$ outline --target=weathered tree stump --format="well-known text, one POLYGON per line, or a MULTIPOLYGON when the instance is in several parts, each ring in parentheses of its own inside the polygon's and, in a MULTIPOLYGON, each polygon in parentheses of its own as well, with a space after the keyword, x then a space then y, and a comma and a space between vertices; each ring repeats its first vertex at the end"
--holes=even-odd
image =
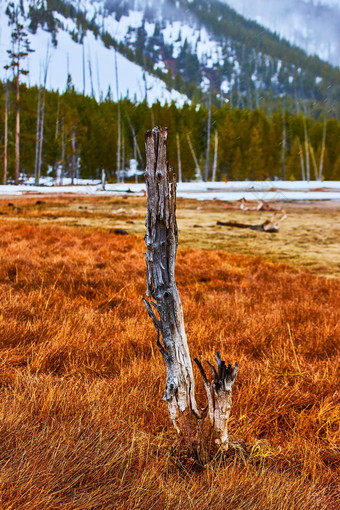
POLYGON ((198 409, 195 396, 195 383, 192 364, 185 329, 182 305, 175 281, 175 264, 178 242, 178 235, 176 217, 176 180, 173 174, 171 185, 169 185, 169 166, 167 160, 167 128, 155 128, 145 134, 146 151, 146 169, 145 176, 147 187, 146 245, 147 287, 147 295, 151 300, 142 299, 157 331, 157 344, 166 366, 166 388, 163 398, 167 403, 170 416, 173 424, 178 433, 202 449, 202 441, 211 441, 223 449, 228 448, 228 434, 227 423, 230 413, 232 388, 237 372, 237 364, 233 367, 222 362, 219 351, 217 355, 217 370, 209 363, 214 375, 214 381, 209 383, 201 363, 195 359, 202 376, 208 400, 208 407, 202 411, 198 409), (207 423, 209 430, 208 435, 201 432, 207 429, 207 423))

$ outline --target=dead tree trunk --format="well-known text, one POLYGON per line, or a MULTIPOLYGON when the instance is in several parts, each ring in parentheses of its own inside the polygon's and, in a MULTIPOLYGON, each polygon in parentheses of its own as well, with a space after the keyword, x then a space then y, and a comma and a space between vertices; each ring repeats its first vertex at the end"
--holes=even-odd
POLYGON ((38 164, 36 180, 36 184, 38 184, 39 186, 41 174, 42 158, 43 141, 44 137, 44 129, 45 109, 46 89, 44 84, 44 88, 42 94, 42 102, 41 109, 40 126, 39 143, 38 164))
POLYGON ((212 178, 212 182, 215 182, 216 178, 217 163, 218 149, 218 132, 216 129, 215 134, 215 141, 214 154, 213 167, 212 178))
POLYGON ((313 146, 310 144, 309 143, 309 148, 312 162, 313 166, 315 181, 318 180, 318 171, 315 154, 313 146))
POLYGON ((15 185, 19 185, 20 169, 20 90, 19 71, 18 69, 16 80, 16 116, 15 139, 15 185))
POLYGON ((188 144, 192 154, 192 156, 194 160, 196 168, 196 174, 195 176, 198 181, 202 181, 202 179, 201 170, 195 153, 190 137, 189 133, 187 133, 187 138, 188 144))
POLYGON ((305 150, 306 170, 306 179, 308 183, 310 180, 310 169, 309 150, 309 143, 307 127, 305 117, 303 117, 304 121, 304 129, 305 140, 304 142, 305 146, 305 150))
POLYGON ((195 359, 202 376, 208 399, 208 413, 199 411, 195 396, 195 383, 192 364, 184 324, 183 311, 175 280, 175 261, 178 243, 176 216, 176 181, 174 175, 170 187, 169 182, 169 170, 166 153, 167 143, 167 128, 155 128, 146 133, 146 171, 147 197, 146 236, 147 294, 152 300, 143 300, 156 329, 158 337, 157 344, 162 355, 166 366, 166 388, 163 398, 167 403, 170 416, 176 431, 201 447, 203 439, 201 432, 207 423, 210 427, 209 438, 225 450, 228 446, 227 422, 230 414, 231 398, 231 389, 237 373, 237 365, 226 368, 225 362, 217 354, 218 370, 211 366, 215 379, 213 383, 209 383, 200 362, 195 359))
POLYGON ((299 152, 301 168, 302 177, 302 181, 305 181, 305 169, 303 153, 302 145, 301 144, 299 140, 299 152))
POLYGON ((179 135, 180 134, 176 133, 177 150, 178 168, 178 180, 181 184, 182 182, 182 172, 181 159, 180 146, 180 142, 179 135))
POLYGON ((45 111, 46 89, 47 78, 49 57, 49 44, 47 48, 46 60, 44 72, 44 80, 43 89, 39 88, 38 109, 37 132, 38 153, 36 154, 37 158, 36 166, 35 171, 35 184, 38 185, 40 184, 41 171, 42 161, 42 153, 44 137, 44 127, 45 111), (42 103, 41 100, 41 91, 42 93, 42 103))
POLYGON ((207 142, 206 155, 205 170, 204 179, 206 183, 208 181, 209 173, 210 146, 211 130, 211 90, 209 90, 209 97, 208 112, 208 116, 207 137, 207 142))
POLYGON ((5 103, 5 116, 4 137, 4 159, 3 180, 3 184, 6 185, 7 183, 7 179, 8 157, 8 120, 9 102, 9 98, 8 81, 6 81, 5 90, 6 90, 5 103))
POLYGON ((72 146, 71 165, 71 184, 74 185, 75 183, 76 174, 77 168, 77 163, 76 144, 76 134, 74 130, 72 130, 71 144, 72 146))
POLYGON ((39 159, 39 155, 40 135, 40 123, 41 109, 40 105, 41 101, 41 87, 39 87, 38 94, 37 114, 36 135, 35 159, 35 184, 38 184, 38 168, 39 162, 38 164, 39 159))
POLYGON ((121 160, 121 123, 120 104, 119 91, 118 68, 117 57, 117 53, 115 50, 115 70, 116 84, 117 106, 117 122, 118 126, 117 143, 117 166, 116 175, 117 183, 121 183, 121 171, 120 173, 121 167, 120 168, 121 160))
POLYGON ((320 181, 322 181, 322 177, 324 160, 325 149, 326 135, 326 120, 324 120, 323 137, 322 142, 322 146, 320 159, 319 168, 319 175, 318 177, 320 181))
POLYGON ((281 156, 282 174, 283 180, 286 180, 286 141, 287 143, 286 126, 285 114, 283 111, 282 116, 283 123, 282 136, 282 149, 281 156))

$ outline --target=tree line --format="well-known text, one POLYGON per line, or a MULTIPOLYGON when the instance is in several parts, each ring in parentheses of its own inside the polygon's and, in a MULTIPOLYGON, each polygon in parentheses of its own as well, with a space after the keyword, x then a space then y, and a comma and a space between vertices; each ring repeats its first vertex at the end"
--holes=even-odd
MULTIPOLYGON (((340 123, 335 118, 315 120, 300 114, 278 111, 269 116, 261 110, 233 109, 227 104, 221 107, 190 104, 179 107, 174 103, 163 105, 159 103, 149 106, 146 102, 135 104, 126 99, 114 103, 109 90, 106 98, 100 102, 76 92, 70 80, 66 92, 45 91, 42 97, 42 88, 20 85, 19 101, 17 94, 17 80, 5 84, 0 82, 0 152, 4 154, 5 134, 7 138, 7 181, 14 181, 16 165, 17 108, 20 108, 20 178, 36 175, 37 155, 37 140, 40 139, 40 174, 57 177, 58 172, 63 176, 99 179, 103 170, 111 181, 122 179, 131 159, 137 160, 139 169, 144 169, 144 132, 156 125, 169 126, 168 154, 170 162, 178 173, 180 165, 182 180, 189 180, 201 177, 218 180, 313 179, 340 180, 340 123), (44 102, 44 125, 38 129, 42 98, 44 102), (7 132, 4 131, 7 117, 7 132)), ((4 183, 4 156, 0 164, 1 177, 4 183)))
POLYGON ((34 34, 40 26, 50 31, 53 45, 58 45, 58 31, 65 28, 56 13, 74 21, 75 26, 69 34, 76 42, 83 43, 86 32, 91 31, 96 38, 101 38, 106 47, 115 49, 150 73, 156 75, 165 82, 169 89, 174 88, 196 102, 204 102, 204 93, 201 86, 203 77, 208 78, 215 97, 213 101, 217 104, 226 97, 232 105, 243 108, 261 108, 268 112, 273 112, 273 99, 291 111, 299 108, 298 101, 303 100, 311 115, 316 117, 329 111, 339 117, 340 71, 316 57, 307 56, 302 50, 291 45, 255 22, 245 19, 222 2, 201 0, 193 2, 186 0, 148 3, 143 6, 134 0, 106 1, 97 12, 105 15, 114 14, 118 21, 132 9, 142 9, 143 17, 140 27, 129 27, 129 37, 120 42, 102 26, 97 26, 95 17, 90 20, 79 4, 75 6, 63 0, 48 0, 30 5, 27 15, 28 29, 34 34), (180 33, 181 47, 178 55, 174 50, 174 45, 165 43, 162 30, 166 25, 165 20, 178 21, 186 25, 206 27, 220 45, 224 56, 223 62, 215 62, 211 68, 197 58, 197 48, 180 33), (154 34, 146 32, 146 24, 154 24, 154 34), (228 91, 224 88, 225 80, 229 83, 228 91), (160 61, 164 64, 164 68, 157 65, 160 61))

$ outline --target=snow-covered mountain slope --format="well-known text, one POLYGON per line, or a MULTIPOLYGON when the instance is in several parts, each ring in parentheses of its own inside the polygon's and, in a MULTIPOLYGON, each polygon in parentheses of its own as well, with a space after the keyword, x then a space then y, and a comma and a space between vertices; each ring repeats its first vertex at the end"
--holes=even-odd
MULTIPOLYGON (((149 103, 158 99, 162 102, 174 100, 180 104, 188 97, 199 102, 207 102, 209 89, 217 102, 229 101, 232 106, 261 108, 266 100, 272 103, 275 98, 283 98, 282 107, 291 107, 307 100, 320 102, 332 112, 340 97, 340 73, 318 59, 308 58, 303 52, 257 24, 238 15, 221 0, 23 0, 29 15, 28 24, 34 53, 29 56, 30 82, 38 84, 44 65, 49 40, 49 86, 63 90, 69 73, 77 90, 100 97, 106 95, 109 85, 113 98, 117 97, 115 67, 115 48, 117 52, 119 88, 118 95, 140 101, 146 97, 149 103)), ((0 0, 0 68, 7 60, 6 51, 10 45, 10 30, 4 8, 10 0, 0 0)), ((302 0, 295 0, 301 4, 306 5, 302 0)), ((272 0, 273 6, 279 0, 272 0)))
MULTIPOLYGON (((118 97, 127 97, 133 101, 140 102, 146 98, 149 104, 159 101, 162 103, 174 101, 180 106, 189 99, 175 90, 168 90, 164 82, 155 76, 144 71, 142 67, 131 61, 114 49, 105 47, 103 41, 89 30, 85 33, 82 44, 76 42, 71 35, 77 28, 76 23, 70 18, 66 19, 59 13, 54 15, 63 29, 59 29, 57 37, 57 48, 53 45, 51 33, 39 27, 34 35, 29 33, 31 48, 35 51, 27 57, 25 65, 29 72, 28 77, 23 77, 23 81, 31 85, 37 85, 42 83, 46 62, 48 62, 47 88, 62 91, 66 89, 68 73, 77 91, 84 92, 89 95, 93 94, 98 99, 107 95, 109 87, 114 100, 117 96, 115 60, 117 56, 118 84, 118 97)), ((8 2, 0 0, 0 78, 5 79, 9 73, 4 70, 4 66, 9 62, 7 51, 10 47, 12 27, 8 25, 8 18, 5 12, 8 2)), ((26 13, 31 2, 28 1, 26 5, 26 13)), ((87 3, 90 8, 91 3, 87 3)))
POLYGON ((247 19, 252 19, 290 41, 291 43, 300 47, 310 55, 316 55, 336 66, 340 66, 340 0, 253 0, 249 2, 242 0, 225 0, 223 1, 247 19))

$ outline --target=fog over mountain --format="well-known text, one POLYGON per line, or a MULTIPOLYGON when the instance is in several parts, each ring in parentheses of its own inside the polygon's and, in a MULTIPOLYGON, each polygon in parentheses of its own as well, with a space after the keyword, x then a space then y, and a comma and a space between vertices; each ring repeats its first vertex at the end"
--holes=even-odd
POLYGON ((340 66, 340 0, 251 0, 225 0, 223 1, 243 16, 256 21, 287 39, 293 44, 299 46, 311 55, 316 55, 336 66, 340 66))

